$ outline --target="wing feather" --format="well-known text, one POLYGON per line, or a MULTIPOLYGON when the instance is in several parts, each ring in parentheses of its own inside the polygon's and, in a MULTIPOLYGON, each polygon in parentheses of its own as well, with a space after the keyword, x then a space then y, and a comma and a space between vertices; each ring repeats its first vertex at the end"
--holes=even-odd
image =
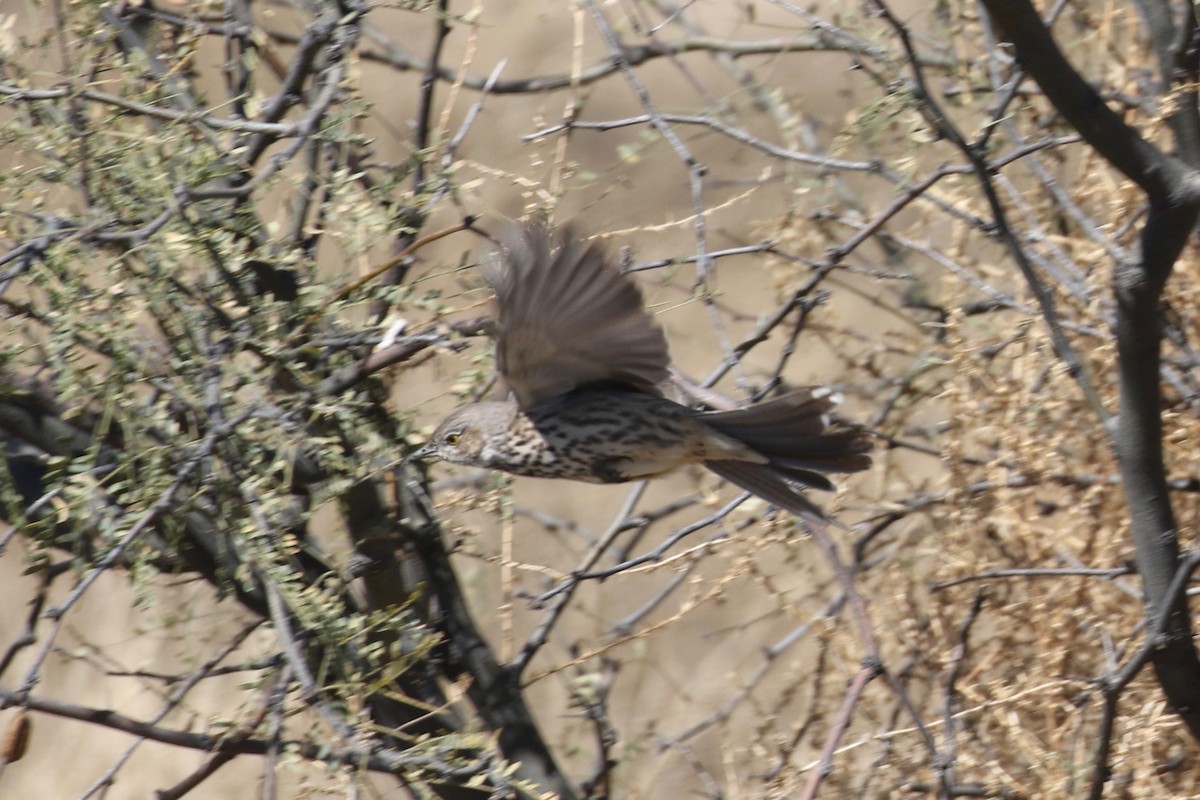
POLYGON ((588 384, 607 383, 658 396, 669 375, 667 343, 661 329, 644 309, 641 292, 633 281, 615 268, 600 245, 591 243, 568 227, 553 233, 538 224, 519 228, 510 238, 499 258, 486 267, 485 278, 496 293, 498 311, 497 366, 523 409, 588 384))

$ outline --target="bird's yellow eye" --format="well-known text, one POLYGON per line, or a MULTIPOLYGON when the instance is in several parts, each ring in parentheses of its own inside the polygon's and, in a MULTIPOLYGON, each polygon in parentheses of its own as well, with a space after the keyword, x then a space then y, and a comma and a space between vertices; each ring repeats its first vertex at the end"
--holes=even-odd
POLYGON ((445 436, 444 441, 447 445, 454 446, 458 446, 460 439, 460 434, 456 433, 450 433, 445 436))

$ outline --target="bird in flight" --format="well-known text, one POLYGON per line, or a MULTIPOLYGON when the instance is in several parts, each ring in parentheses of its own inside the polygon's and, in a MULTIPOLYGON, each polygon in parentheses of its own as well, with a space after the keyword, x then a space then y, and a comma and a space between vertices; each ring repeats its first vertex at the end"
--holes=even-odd
POLYGON ((852 473, 869 467, 871 444, 867 430, 829 417, 839 397, 824 387, 810 387, 732 411, 698 411, 666 398, 662 389, 670 379, 668 350, 663 331, 645 310, 639 288, 610 261, 602 248, 565 227, 554 233, 539 224, 517 229, 497 259, 485 266, 485 277, 497 298, 496 365, 512 396, 508 401, 472 403, 451 413, 410 459, 434 457, 453 463, 500 470, 518 475, 611 484, 651 478, 688 464, 698 464, 772 504, 819 524, 827 517, 803 495, 802 488, 835 489, 825 473, 852 473))

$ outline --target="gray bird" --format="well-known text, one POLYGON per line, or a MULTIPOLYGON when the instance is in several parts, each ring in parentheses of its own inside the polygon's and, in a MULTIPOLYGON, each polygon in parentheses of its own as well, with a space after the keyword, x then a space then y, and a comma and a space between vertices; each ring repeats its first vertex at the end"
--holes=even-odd
POLYGON ((829 415, 839 398, 827 388, 811 387, 733 411, 701 412, 665 398, 661 388, 670 380, 667 344, 662 330, 644 309, 640 290, 609 261, 603 249, 566 228, 555 234, 531 224, 513 235, 499 258, 485 267, 485 277, 497 297, 496 363, 514 399, 471 404, 450 414, 411 459, 433 456, 452 463, 496 469, 519 475, 613 484, 654 477, 688 464, 701 464, 720 476, 771 503, 817 523, 826 516, 801 493, 801 486, 831 491, 836 487, 822 473, 851 473, 869 467, 870 438, 865 429, 832 420, 829 415))

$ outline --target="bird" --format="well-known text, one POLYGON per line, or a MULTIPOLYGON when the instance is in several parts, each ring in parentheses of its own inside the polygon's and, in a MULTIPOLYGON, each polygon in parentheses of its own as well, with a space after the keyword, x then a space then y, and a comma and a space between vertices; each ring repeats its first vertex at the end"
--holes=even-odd
POLYGON ((521 476, 567 479, 592 483, 618 483, 654 478, 689 464, 698 464, 745 490, 812 523, 824 524, 830 519, 802 493, 804 489, 835 490, 826 473, 853 473, 870 467, 871 436, 866 429, 830 416, 841 397, 827 387, 811 386, 730 411, 699 410, 669 399, 670 361, 665 333, 645 308, 638 284, 620 271, 601 244, 588 240, 569 224, 553 229, 537 222, 510 229, 499 253, 483 264, 484 280, 495 291, 495 364, 511 395, 506 400, 471 403, 452 412, 439 424, 426 444, 409 455, 408 460, 434 458, 455 464, 494 469, 521 476))

